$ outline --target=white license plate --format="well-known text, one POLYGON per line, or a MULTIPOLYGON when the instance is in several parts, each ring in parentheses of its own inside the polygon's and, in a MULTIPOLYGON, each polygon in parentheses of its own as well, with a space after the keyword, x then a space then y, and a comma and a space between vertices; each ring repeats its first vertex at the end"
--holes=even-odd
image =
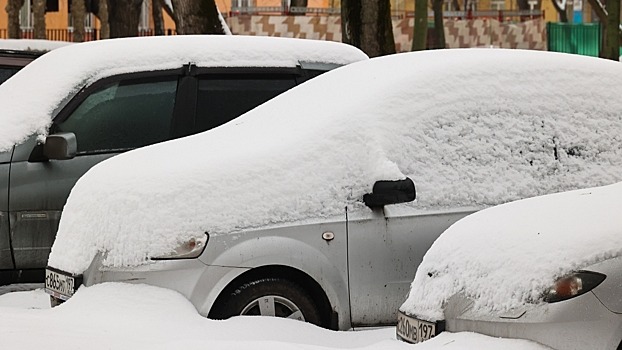
POLYGON ((57 298, 64 300, 68 300, 74 293, 77 287, 76 278, 70 274, 52 270, 46 268, 45 287, 45 292, 57 298))
POLYGON ((428 340, 436 335, 436 324, 431 322, 420 320, 406 315, 401 312, 398 312, 398 320, 396 328, 396 333, 398 337, 405 341, 412 343, 417 343, 428 340))

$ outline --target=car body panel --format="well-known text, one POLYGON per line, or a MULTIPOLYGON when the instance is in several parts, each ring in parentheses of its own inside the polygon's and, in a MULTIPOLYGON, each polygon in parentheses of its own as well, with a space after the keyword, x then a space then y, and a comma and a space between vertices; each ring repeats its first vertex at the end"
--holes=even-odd
POLYGON ((451 298, 445 311, 446 319, 446 330, 453 332, 476 332, 496 337, 528 339, 558 349, 570 350, 589 349, 616 349, 620 341, 620 334, 622 330, 622 316, 610 311, 590 292, 562 302, 548 304, 544 304, 528 307, 516 318, 503 318, 494 313, 484 315, 480 312, 476 312, 470 307, 456 307, 456 304, 464 303, 463 297, 456 296, 451 298))
POLYGON ((13 148, 9 152, 0 152, 0 270, 7 269, 13 269, 14 267, 11 253, 10 238, 8 203, 8 185, 10 168, 11 164, 9 163, 13 148))
POLYGON ((227 234, 211 234, 205 250, 199 258, 153 262, 147 265, 128 269, 103 267, 101 256, 94 260, 88 270, 84 272, 84 285, 89 285, 109 281, 119 281, 133 283, 144 283, 177 290, 189 299, 201 314, 207 316, 222 292, 236 279, 248 271, 258 268, 285 266, 305 273, 321 286, 329 301, 334 312, 339 315, 337 328, 342 329, 357 327, 395 324, 395 311, 407 292, 418 262, 413 260, 427 249, 442 230, 474 209, 466 209, 431 212, 393 209, 379 210, 360 209, 349 214, 347 228, 345 218, 322 221, 284 224, 272 227, 227 234), (333 240, 325 240, 322 235, 326 232, 333 232, 333 240))
MULTIPOLYGON (((108 281, 118 281, 134 283, 144 283, 177 290, 190 300, 202 315, 207 316, 219 295, 233 280, 249 270, 261 267, 272 267, 285 266, 293 268, 306 274, 319 284, 325 292, 334 311, 340 315, 348 315, 350 308, 348 293, 346 223, 344 218, 320 223, 307 223, 300 226, 281 225, 273 228, 236 233, 237 238, 232 241, 230 235, 211 235, 206 248, 199 259, 191 259, 154 261, 150 264, 126 270, 119 268, 101 268, 101 255, 96 259, 84 274, 84 284, 88 286, 97 283, 108 281), (333 240, 326 240, 321 236, 326 232, 332 232, 334 236, 333 240)), ((339 329, 348 329, 352 327, 349 318, 341 317, 339 321, 339 329)))
POLYGON ((599 272, 607 276, 605 280, 592 291, 597 298, 612 312, 620 314, 622 311, 622 299, 621 295, 622 287, 622 257, 618 257, 613 259, 609 259, 585 268, 584 270, 599 272))
POLYGON ((9 192, 9 199, 11 230, 11 235, 15 264, 15 268, 20 269, 40 268, 46 265, 50 251, 58 226, 62 209, 71 189, 80 176, 97 163, 114 155, 108 154, 85 155, 66 160, 54 160, 39 162, 29 162, 28 158, 36 143, 36 137, 32 137, 27 141, 15 147, 14 160, 11 165, 9 192))
POLYGON ((352 322, 354 326, 385 325, 395 324, 397 317, 397 310, 407 294, 412 280, 424 254, 438 236, 451 224, 472 211, 450 210, 430 213, 410 207, 386 206, 384 210, 378 209, 369 214, 365 215, 369 210, 349 217, 348 226, 348 245, 350 292, 352 307, 352 322))

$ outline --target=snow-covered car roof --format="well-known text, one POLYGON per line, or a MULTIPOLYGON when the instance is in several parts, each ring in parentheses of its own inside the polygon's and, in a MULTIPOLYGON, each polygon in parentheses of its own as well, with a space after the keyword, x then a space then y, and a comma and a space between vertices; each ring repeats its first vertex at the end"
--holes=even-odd
POLYGON ((81 273, 99 250, 108 254, 105 264, 118 266, 142 263, 147 257, 165 254, 178 243, 204 233, 223 234, 251 228, 343 214, 345 205, 367 210, 360 201, 377 180, 413 179, 417 187, 417 201, 407 205, 423 210, 493 205, 535 195, 622 181, 622 64, 589 57, 546 52, 493 49, 464 49, 400 54, 377 58, 341 67, 294 88, 225 125, 197 135, 129 152, 98 164, 77 182, 66 204, 48 264, 69 272, 81 273))
POLYGON ((0 39, 0 51, 8 51, 31 52, 36 52, 40 53, 49 51, 72 44, 73 43, 62 41, 41 40, 33 39, 0 39))
POLYGON ((303 62, 341 65, 367 59, 366 55, 356 47, 334 42, 286 38, 209 35, 146 37, 103 40, 71 45, 54 50, 30 64, 0 86, 0 104, 5 112, 0 115, 0 151, 5 150, 34 133, 45 135, 55 109, 83 87, 101 78, 124 73, 161 70, 178 68, 185 64, 192 63, 199 67, 295 67, 303 62))
POLYGON ((437 239, 426 254, 415 276, 408 299, 399 309, 408 313, 432 320, 443 319, 443 305, 453 295, 459 293, 475 300, 474 308, 483 312, 506 311, 542 301, 542 296, 557 278, 610 258, 619 257, 622 253, 622 182, 611 185, 541 196, 495 206, 470 215, 454 224, 437 239))

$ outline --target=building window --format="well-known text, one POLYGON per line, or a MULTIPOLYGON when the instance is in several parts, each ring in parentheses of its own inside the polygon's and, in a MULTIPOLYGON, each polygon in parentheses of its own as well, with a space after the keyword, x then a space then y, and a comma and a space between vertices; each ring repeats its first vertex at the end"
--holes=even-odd
POLYGON ((30 1, 24 1, 24 5, 22 7, 20 11, 20 25, 22 29, 29 29, 33 27, 33 22, 32 6, 30 1))
POLYGON ((254 5, 252 0, 234 0, 232 1, 233 7, 253 7, 254 5))
POLYGON ((139 25, 139 30, 146 30, 150 28, 150 23, 149 21, 151 13, 150 1, 144 0, 143 0, 141 10, 139 25))

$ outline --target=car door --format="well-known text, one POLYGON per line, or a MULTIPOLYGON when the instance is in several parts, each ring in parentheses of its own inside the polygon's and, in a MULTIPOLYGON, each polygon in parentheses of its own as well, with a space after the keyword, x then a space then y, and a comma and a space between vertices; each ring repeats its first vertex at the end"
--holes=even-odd
POLYGON ((71 189, 79 177, 96 164, 121 152, 170 139, 173 127, 178 75, 163 72, 142 77, 132 75, 106 79, 95 84, 72 100, 58 115, 50 128, 50 133, 69 132, 75 134, 77 142, 77 154, 74 158, 65 160, 48 160, 37 157, 41 147, 35 137, 16 147, 10 174, 9 216, 16 269, 41 268, 45 266, 58 226, 62 209, 71 189))
POLYGON ((8 150, 0 153, 0 270, 6 270, 13 269, 12 252, 11 254, 10 240, 8 200, 8 191, 10 163, 11 157, 13 153, 13 147, 8 150))
POLYGON ((395 324, 397 319, 396 312, 405 299, 417 268, 421 262, 423 256, 437 237, 454 222, 471 212, 471 210, 461 210, 425 211, 417 208, 416 205, 388 205, 383 208, 361 210, 348 221, 348 248, 352 322, 354 326, 382 325, 395 324))

